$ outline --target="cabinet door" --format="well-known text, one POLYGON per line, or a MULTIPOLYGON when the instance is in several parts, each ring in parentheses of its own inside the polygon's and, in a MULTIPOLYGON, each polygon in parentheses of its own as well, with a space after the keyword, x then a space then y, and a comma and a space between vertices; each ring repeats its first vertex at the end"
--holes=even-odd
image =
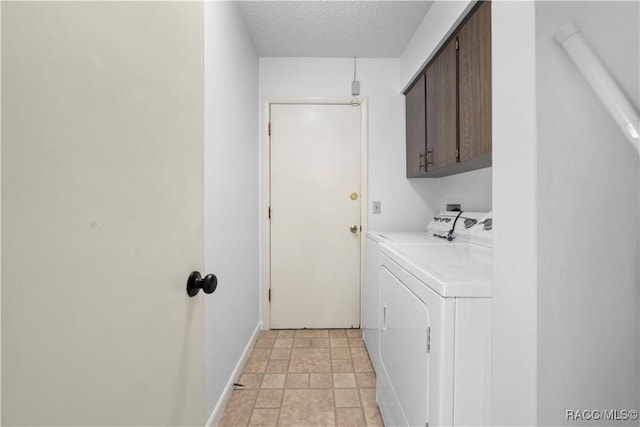
POLYGON ((412 178, 424 176, 426 172, 425 159, 426 145, 425 89, 425 78, 423 74, 410 90, 406 92, 406 152, 407 178, 412 178))
POLYGON ((457 99, 458 95, 457 78, 457 56, 455 39, 452 39, 436 57, 426 70, 426 96, 427 104, 426 108, 427 124, 427 172, 457 163, 457 99))
POLYGON ((460 155, 460 161, 462 162, 491 152, 491 18, 490 2, 481 2, 481 4, 460 30, 458 34, 459 46, 459 73, 460 155))

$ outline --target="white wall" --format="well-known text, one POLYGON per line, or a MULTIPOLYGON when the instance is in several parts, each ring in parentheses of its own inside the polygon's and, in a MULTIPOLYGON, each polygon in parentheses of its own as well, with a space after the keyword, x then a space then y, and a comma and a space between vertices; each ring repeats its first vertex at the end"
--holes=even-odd
POLYGON ((447 203, 460 203, 463 210, 468 211, 484 212, 492 210, 492 169, 490 167, 474 171, 453 175, 446 177, 440 178, 440 200, 439 209, 444 211, 447 203))
MULTIPOLYGON (((422 179, 407 180, 405 168, 405 144, 404 99, 399 86, 399 59, 357 59, 357 76, 361 86, 361 96, 368 99, 368 166, 369 192, 368 221, 370 230, 409 230, 424 229, 429 218, 438 210, 439 197, 438 180, 422 179), (378 215, 371 214, 371 204, 374 200, 382 202, 382 213, 378 215)), ((260 58, 260 97, 349 97, 353 75, 353 59, 333 58, 260 58)))
MULTIPOLYGON (((2 246, 0 243, 0 331, 2 326, 1 322, 2 316, 1 307, 2 284, 1 280, 2 262, 2 246)), ((0 47, 2 43, 1 40, 2 27, 1 23, 2 21, 2 5, 0 1, 0 47)), ((1 222, 2 224, 1 214, 2 210, 1 197, 0 198, 0 240, 1 242, 2 229, 1 222)), ((1 386, 0 389, 0 421, 2 418, 2 401, 1 386)), ((0 139, 0 188, 2 187, 1 182, 1 151, 2 153, 1 144, 1 137, 0 139)), ((2 344, 0 338, 0 367, 2 363, 2 344)), ((0 115, 0 136, 1 134, 2 125, 1 120, 1 113, 0 115)), ((0 371, 0 384, 2 384, 2 379, 1 368, 0 371)), ((2 65, 1 54, 0 57, 0 70, 2 69, 2 65)), ((2 92, 0 83, 0 99, 2 92)), ((1 83, 1 71, 0 73, 0 81, 1 83)))
MULTIPOLYGON (((563 22, 572 21, 637 108, 640 98, 640 8, 638 2, 540 2, 536 4, 538 157, 538 425, 571 425, 576 423, 566 420, 565 410, 595 408, 638 409, 639 360, 638 247, 638 157, 585 80, 563 50, 553 39, 553 35, 563 22)), ((621 425, 626 423, 611 421, 598 424, 621 425)))
POLYGON ((534 2, 493 1, 492 9, 493 179, 493 206, 494 212, 492 326, 492 425, 536 425, 537 337, 537 315, 536 298, 537 294, 536 201, 536 156, 535 31, 534 2))
POLYGON ((205 2, 205 264, 206 272, 214 272, 219 279, 218 289, 214 294, 206 297, 206 406, 207 416, 211 413, 244 350, 259 322, 258 288, 258 183, 258 56, 245 28, 236 2, 205 2))
POLYGON ((559 25, 568 20, 574 21, 637 106, 638 102, 638 3, 597 2, 498 2, 493 3, 493 67, 494 143, 493 170, 494 230, 492 418, 493 425, 571 425, 566 418, 566 409, 638 409, 638 334, 638 218, 638 159, 581 76, 551 37, 559 25), (610 227, 598 225, 615 210, 624 213, 619 223, 610 227))

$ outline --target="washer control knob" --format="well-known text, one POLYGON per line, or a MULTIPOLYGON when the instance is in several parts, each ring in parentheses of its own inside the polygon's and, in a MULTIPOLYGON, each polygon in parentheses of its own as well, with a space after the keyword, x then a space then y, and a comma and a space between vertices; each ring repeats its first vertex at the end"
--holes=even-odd
POLYGON ((467 229, 471 227, 477 223, 477 220, 475 219, 465 219, 464 224, 467 229))

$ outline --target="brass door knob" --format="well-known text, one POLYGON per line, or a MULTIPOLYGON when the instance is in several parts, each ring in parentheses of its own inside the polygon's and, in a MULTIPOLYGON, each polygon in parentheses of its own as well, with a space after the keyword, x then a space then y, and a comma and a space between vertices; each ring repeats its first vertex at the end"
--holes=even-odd
POLYGON ((350 231, 355 234, 358 230, 358 226, 356 225, 351 225, 350 227, 350 231))

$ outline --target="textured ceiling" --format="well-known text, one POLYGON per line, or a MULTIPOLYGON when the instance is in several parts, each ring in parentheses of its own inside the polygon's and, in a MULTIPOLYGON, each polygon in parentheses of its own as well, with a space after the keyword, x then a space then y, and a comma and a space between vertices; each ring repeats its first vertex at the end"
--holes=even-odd
POLYGON ((246 25, 260 57, 382 57, 393 58, 400 57, 409 41, 431 5, 432 1, 244 1, 240 2, 246 25))

